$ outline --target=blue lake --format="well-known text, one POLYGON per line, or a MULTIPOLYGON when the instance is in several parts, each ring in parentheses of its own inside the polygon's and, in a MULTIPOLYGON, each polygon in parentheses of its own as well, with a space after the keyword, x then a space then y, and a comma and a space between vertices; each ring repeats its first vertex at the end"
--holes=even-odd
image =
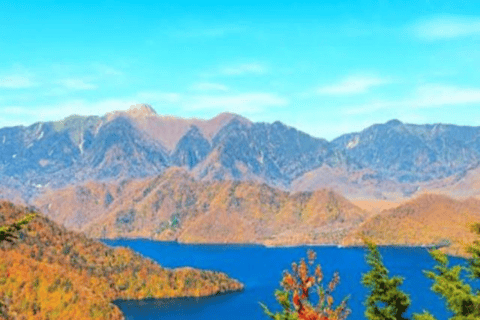
MULTIPOLYGON (((321 264, 324 274, 324 285, 327 285, 335 270, 340 273, 340 283, 335 292, 336 302, 340 302, 345 296, 350 295, 348 306, 353 311, 348 320, 364 320, 364 308, 363 304, 367 291, 361 284, 361 275, 370 269, 365 260, 366 251, 362 248, 343 248, 319 246, 310 246, 271 248, 254 245, 189 245, 167 242, 159 242, 148 240, 103 240, 107 245, 128 247, 168 268, 188 266, 197 268, 222 271, 246 285, 245 291, 203 298, 159 299, 150 299, 138 301, 117 301, 116 303, 124 313, 127 319, 194 319, 198 320, 225 319, 269 319, 262 310, 258 302, 263 302, 273 310, 280 310, 273 293, 279 286, 283 271, 289 269, 292 262, 305 257, 308 249, 314 250, 317 254, 316 262, 321 264)), ((409 314, 427 309, 440 320, 447 320, 450 314, 446 309, 443 300, 430 290, 432 282, 423 275, 422 270, 431 270, 435 264, 425 248, 392 247, 379 248, 385 264, 391 275, 399 275, 406 278, 401 288, 410 295, 412 302, 409 314)), ((466 264, 464 259, 450 258, 450 264, 466 264)))

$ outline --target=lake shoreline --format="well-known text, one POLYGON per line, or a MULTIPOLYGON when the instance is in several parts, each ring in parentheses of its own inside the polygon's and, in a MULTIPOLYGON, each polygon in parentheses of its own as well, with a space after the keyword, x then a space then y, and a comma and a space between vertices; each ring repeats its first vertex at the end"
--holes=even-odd
MULTIPOLYGON (((279 307, 274 295, 279 286, 283 272, 291 267, 291 263, 305 257, 307 249, 311 249, 317 253, 318 260, 327 280, 337 271, 342 279, 338 291, 341 297, 349 295, 353 297, 348 303, 353 312, 349 319, 354 320, 363 320, 365 288, 361 284, 361 275, 370 269, 365 260, 365 250, 362 246, 341 247, 337 245, 304 245, 289 247, 269 247, 259 244, 185 244, 173 241, 157 241, 149 239, 137 240, 126 239, 122 240, 105 240, 107 245, 116 246, 125 246, 156 261, 161 265, 170 268, 176 268, 187 265, 199 269, 218 270, 245 284, 244 290, 197 298, 193 297, 128 300, 116 300, 112 301, 124 312, 127 320, 148 319, 177 320, 192 319, 205 320, 212 319, 212 315, 239 320, 262 320, 267 319, 258 303, 261 302, 272 308, 279 307)), ((384 246, 380 249, 386 265, 391 273, 406 278, 403 287, 412 297, 411 312, 420 312, 427 304, 438 320, 447 320, 448 313, 442 300, 431 289, 431 280, 425 277, 423 271, 432 269, 436 264, 424 246, 384 246)), ((467 263, 464 259, 452 258, 451 263, 463 265, 467 263)))
MULTIPOLYGON (((255 247, 256 246, 267 248, 287 248, 310 247, 325 247, 348 248, 366 248, 366 246, 357 244, 344 245, 333 243, 321 244, 314 244, 308 243, 304 244, 282 245, 271 245, 260 242, 256 243, 249 242, 245 243, 239 242, 182 242, 174 240, 168 240, 168 241, 142 237, 117 237, 115 238, 96 238, 95 240, 102 242, 105 240, 112 241, 137 240, 146 240, 156 242, 184 245, 192 245, 225 246, 223 245, 244 247, 249 246, 255 247)), ((395 248, 422 248, 429 250, 445 248, 451 246, 451 244, 440 243, 438 244, 423 244, 419 245, 397 244, 377 244, 378 247, 395 248)), ((448 256, 463 258, 469 258, 464 256, 451 254, 447 253, 448 256)))

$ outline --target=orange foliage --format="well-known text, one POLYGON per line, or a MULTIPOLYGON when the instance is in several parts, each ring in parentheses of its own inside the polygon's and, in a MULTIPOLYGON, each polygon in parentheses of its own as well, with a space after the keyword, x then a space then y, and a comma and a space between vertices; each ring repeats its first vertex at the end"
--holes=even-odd
POLYGON ((284 317, 278 317, 278 315, 273 314, 265 308, 267 314, 274 319, 290 319, 289 315, 293 315, 297 316, 299 320, 343 320, 347 318, 350 312, 346 305, 346 298, 335 309, 333 306, 334 300, 331 295, 338 284, 340 280, 338 273, 335 273, 326 290, 321 285, 323 278, 323 273, 320 265, 317 265, 313 272, 309 272, 316 258, 315 252, 309 249, 308 254, 308 263, 302 258, 299 264, 292 262, 292 272, 285 271, 281 283, 283 290, 276 293, 277 300, 281 303, 284 308, 284 317), (317 289, 319 298, 317 304, 313 305, 310 300, 310 293, 313 288, 317 289), (291 302, 288 298, 292 296, 291 302))
MULTIPOLYGON (((110 302, 116 299, 132 299, 211 295, 220 292, 242 289, 241 284, 222 273, 198 270, 187 268, 172 270, 163 268, 151 260, 144 258, 125 248, 113 249, 77 233, 67 231, 38 213, 36 218, 21 230, 15 243, 0 243, 0 301, 5 302, 7 315, 12 318, 25 319, 119 319, 123 318, 119 309, 110 302)), ((0 221, 7 223, 18 220, 29 212, 24 208, 18 208, 7 202, 0 202, 0 221)))

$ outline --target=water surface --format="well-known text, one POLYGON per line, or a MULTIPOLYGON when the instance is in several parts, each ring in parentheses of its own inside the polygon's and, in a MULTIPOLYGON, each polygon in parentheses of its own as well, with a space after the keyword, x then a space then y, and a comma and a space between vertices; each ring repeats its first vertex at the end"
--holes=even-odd
MULTIPOLYGON (((345 296, 350 295, 349 306, 353 311, 348 320, 364 320, 364 308, 363 304, 367 291, 360 283, 362 274, 370 270, 364 259, 366 251, 362 248, 343 248, 319 246, 308 246, 272 248, 256 245, 192 245, 146 240, 103 240, 107 244, 113 246, 126 246, 156 261, 163 266, 170 268, 188 266, 204 269, 222 271, 246 285, 245 291, 204 298, 157 299, 149 299, 138 301, 117 301, 116 303, 124 313, 127 319, 155 319, 170 320, 194 319, 201 320, 223 319, 254 320, 267 319, 258 303, 262 302, 274 310, 280 310, 273 294, 279 286, 283 270, 289 269, 292 262, 306 256, 306 250, 311 249, 317 253, 317 262, 321 264, 325 277, 325 287, 335 271, 339 271, 341 279, 334 296, 338 302, 345 296)), ((442 300, 430 290, 432 282, 423 275, 422 270, 431 270, 435 264, 425 248, 395 247, 379 248, 390 274, 406 277, 401 289, 410 294, 412 302, 409 312, 421 312, 424 308, 428 310, 440 320, 447 320, 449 315, 442 300)), ((457 258, 450 258, 452 264, 465 264, 465 260, 457 258)))

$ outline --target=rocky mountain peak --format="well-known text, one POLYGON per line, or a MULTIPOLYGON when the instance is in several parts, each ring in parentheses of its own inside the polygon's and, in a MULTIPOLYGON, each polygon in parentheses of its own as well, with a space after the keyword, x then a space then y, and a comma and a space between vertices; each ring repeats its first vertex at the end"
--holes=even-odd
POLYGON ((393 119, 389 121, 386 124, 386 125, 391 126, 397 126, 402 124, 402 122, 397 119, 393 119))
POLYGON ((130 116, 135 117, 143 117, 156 116, 157 114, 153 107, 147 104, 138 104, 130 106, 130 107, 127 112, 130 116))

